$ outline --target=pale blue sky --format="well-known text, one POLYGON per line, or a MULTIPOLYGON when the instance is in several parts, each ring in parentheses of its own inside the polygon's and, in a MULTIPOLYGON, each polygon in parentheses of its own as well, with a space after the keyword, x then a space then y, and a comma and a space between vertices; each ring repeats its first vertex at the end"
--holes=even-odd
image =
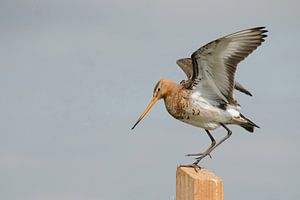
MULTIPOLYGON (((7 200, 67 200, 114 200, 118 199, 131 200, 173 199, 175 192, 175 171, 177 165, 191 163, 193 159, 185 158, 184 154, 202 151, 211 143, 203 130, 182 123, 173 119, 165 110, 163 102, 159 102, 133 132, 130 128, 150 101, 155 83, 161 78, 168 78, 178 82, 186 77, 175 63, 176 59, 189 56, 193 51, 210 41, 227 34, 247 28, 258 26, 266 26, 269 32, 265 43, 238 66, 237 79, 253 93, 253 97, 236 94, 245 115, 261 126, 252 136, 239 127, 231 127, 234 133, 230 139, 214 151, 212 159, 206 158, 201 164, 221 177, 225 184, 225 198, 233 200, 274 199, 300 199, 298 185, 300 160, 299 151, 300 72, 299 63, 300 42, 299 1, 293 0, 282 1, 262 0, 245 1, 153 0, 137 0, 85 1, 55 0, 51 1, 33 0, 18 1, 2 0, 0 6, 0 175, 0 198, 7 200)), ((224 129, 219 129, 213 133, 218 139, 224 135, 224 129)))

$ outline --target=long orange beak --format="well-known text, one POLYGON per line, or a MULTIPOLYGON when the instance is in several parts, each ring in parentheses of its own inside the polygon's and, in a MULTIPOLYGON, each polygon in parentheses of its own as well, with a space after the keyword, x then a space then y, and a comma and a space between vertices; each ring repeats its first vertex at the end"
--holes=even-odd
POLYGON ((131 130, 135 128, 137 125, 145 116, 156 102, 157 102, 158 98, 156 97, 154 97, 150 103, 144 111, 137 121, 131 129, 131 130))

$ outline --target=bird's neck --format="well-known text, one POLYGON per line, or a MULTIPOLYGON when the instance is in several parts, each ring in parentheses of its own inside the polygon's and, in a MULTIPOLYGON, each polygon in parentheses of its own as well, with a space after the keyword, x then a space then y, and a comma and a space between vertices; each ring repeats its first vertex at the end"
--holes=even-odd
POLYGON ((179 91, 181 87, 179 86, 181 85, 179 85, 174 82, 170 80, 164 80, 164 84, 165 84, 166 91, 163 97, 165 101, 168 98, 172 97, 173 99, 174 95, 178 94, 179 91))

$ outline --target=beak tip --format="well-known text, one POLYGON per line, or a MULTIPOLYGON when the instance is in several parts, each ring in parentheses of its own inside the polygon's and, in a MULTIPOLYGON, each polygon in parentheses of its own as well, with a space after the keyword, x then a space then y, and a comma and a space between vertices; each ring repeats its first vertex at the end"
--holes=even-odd
POLYGON ((132 130, 136 127, 137 123, 130 129, 132 130))

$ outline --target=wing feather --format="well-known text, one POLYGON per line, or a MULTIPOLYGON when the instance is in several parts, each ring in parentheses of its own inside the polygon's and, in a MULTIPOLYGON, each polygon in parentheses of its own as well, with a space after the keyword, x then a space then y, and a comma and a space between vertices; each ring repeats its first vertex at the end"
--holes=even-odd
MULTIPOLYGON (((193 68, 192 59, 190 58, 181 58, 182 59, 178 59, 176 62, 185 73, 188 79, 189 80, 183 80, 181 83, 184 87, 189 88, 190 84, 192 83, 191 80, 193 72, 193 68)), ((246 88, 236 81, 235 82, 234 88, 239 91, 250 96, 252 96, 252 94, 246 88)))
POLYGON ((189 80, 192 76, 193 70, 192 62, 191 58, 181 58, 183 59, 178 59, 176 62, 185 73, 189 80))
POLYGON ((194 52, 191 57, 192 60, 193 70, 191 78, 191 88, 200 92, 202 96, 218 104, 235 104, 236 102, 233 96, 233 91, 235 83, 234 78, 237 64, 243 60, 261 44, 266 36, 264 33, 266 33, 265 27, 259 27, 255 28, 249 29, 228 35, 211 42, 194 52))

